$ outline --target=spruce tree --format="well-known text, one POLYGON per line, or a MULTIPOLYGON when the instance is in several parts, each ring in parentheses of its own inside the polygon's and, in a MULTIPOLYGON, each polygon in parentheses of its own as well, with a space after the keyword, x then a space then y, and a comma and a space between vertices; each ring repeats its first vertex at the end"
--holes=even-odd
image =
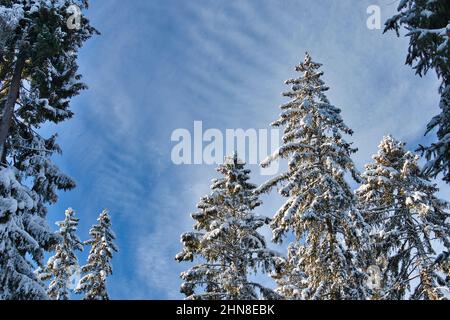
POLYGON ((219 166, 217 170, 223 177, 212 181, 211 194, 202 198, 197 206, 199 211, 191 215, 196 222, 194 227, 195 231, 182 234, 183 251, 176 256, 176 261, 199 261, 196 265, 187 271, 182 273, 181 277, 184 282, 181 287, 181 292, 186 295, 187 299, 200 300, 255 300, 260 298, 271 299, 280 298, 273 291, 249 279, 248 272, 261 270, 265 272, 271 271, 276 253, 267 248, 265 239, 257 230, 269 222, 268 218, 256 215, 252 211, 262 203, 253 192, 256 187, 248 181, 250 172, 236 155, 227 159, 226 163, 219 166))
POLYGON ((85 293, 84 300, 109 300, 109 297, 106 284, 107 282, 107 277, 112 274, 112 269, 111 262, 114 252, 118 252, 118 249, 114 243, 115 235, 111 228, 111 219, 107 210, 104 210, 97 220, 99 223, 91 228, 90 233, 91 239, 84 243, 91 246, 90 252, 89 254, 87 264, 82 267, 82 272, 86 274, 81 278, 75 291, 78 293, 85 293))
POLYGON ((357 173, 350 157, 355 151, 342 135, 353 133, 343 122, 340 109, 330 104, 324 92, 328 90, 321 78, 323 72, 319 71, 321 65, 312 61, 311 56, 307 53, 304 62, 296 67, 296 71, 303 73, 299 78, 287 80, 286 84, 292 86, 292 90, 283 94, 292 100, 281 106, 282 112, 280 119, 272 123, 273 127, 284 127, 283 145, 271 156, 263 162, 261 166, 266 167, 279 158, 289 159, 287 171, 277 176, 261 186, 257 192, 264 194, 280 184, 280 194, 288 199, 276 214, 271 224, 273 231, 273 240, 277 243, 281 243, 285 234, 291 231, 295 233, 297 243, 292 244, 288 258, 278 270, 282 273, 275 276, 280 284, 280 292, 290 291, 286 298, 319 299, 365 299, 365 275, 358 270, 355 258, 354 249, 364 244, 365 231, 364 222, 354 207, 354 196, 345 178, 345 174, 349 173, 358 181, 357 173), (283 271, 295 270, 295 274, 283 271))
POLYGON ((377 266, 382 271, 382 286, 377 293, 378 298, 385 299, 400 299, 409 298, 408 291, 412 291, 411 299, 441 299, 445 294, 444 280, 435 261, 436 255, 434 244, 439 243, 449 250, 450 242, 450 225, 448 221, 449 215, 445 210, 449 208, 449 204, 437 198, 435 194, 438 190, 435 184, 431 183, 421 171, 418 163, 418 156, 405 150, 405 144, 390 136, 386 136, 381 142, 378 153, 373 157, 374 162, 367 165, 363 175, 364 183, 357 191, 360 207, 367 222, 371 227, 371 264, 377 266))
POLYGON ((39 128, 47 122, 58 123, 70 118, 73 114, 70 109, 70 100, 85 88, 77 71, 77 52, 84 42, 96 32, 85 17, 81 17, 80 29, 69 29, 67 22, 70 16, 68 10, 71 5, 76 4, 82 9, 87 8, 87 0, 61 0, 57 1, 37 0, 0 0, 0 167, 0 176, 5 177, 0 183, 0 295, 1 299, 48 299, 42 283, 33 275, 34 263, 42 267, 44 252, 54 248, 60 239, 51 232, 46 222, 47 206, 57 202, 57 190, 71 190, 75 185, 73 180, 61 172, 51 160, 52 155, 62 152, 56 141, 56 135, 45 138, 39 132, 39 128), (24 195, 33 201, 23 202, 24 195))
POLYGON ((70 300, 70 286, 71 277, 73 277, 79 269, 78 260, 76 256, 76 251, 83 251, 83 244, 76 234, 79 221, 79 219, 74 217, 75 213, 72 209, 65 210, 65 220, 55 223, 59 226, 59 230, 58 234, 62 237, 62 241, 56 246, 55 253, 48 261, 46 266, 38 271, 38 275, 42 281, 51 280, 47 292, 49 298, 53 300, 70 300))
POLYGON ((34 273, 35 266, 26 255, 27 252, 34 261, 43 261, 44 255, 42 247, 49 248, 53 246, 60 240, 58 236, 53 234, 43 218, 36 213, 36 203, 39 199, 37 194, 18 181, 18 170, 11 167, 0 170, 0 300, 28 300, 47 299, 46 291, 43 284, 34 273))
POLYGON ((424 153, 428 161, 423 171, 434 177, 442 173, 445 181, 450 182, 450 60, 450 1, 446 0, 401 0, 398 9, 398 13, 386 22, 385 32, 389 30, 395 30, 399 36, 400 27, 404 26, 408 32, 407 35, 410 41, 406 63, 412 66, 420 76, 425 75, 430 69, 434 69, 442 82, 439 91, 441 95, 440 105, 441 113, 432 119, 427 128, 427 134, 436 129, 438 140, 430 146, 421 146, 419 150, 424 153))

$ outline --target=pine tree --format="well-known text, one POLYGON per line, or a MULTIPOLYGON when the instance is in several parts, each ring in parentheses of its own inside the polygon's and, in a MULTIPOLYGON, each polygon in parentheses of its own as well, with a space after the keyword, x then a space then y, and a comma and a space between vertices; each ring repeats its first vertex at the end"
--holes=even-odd
POLYGON ((71 16, 67 11, 70 6, 75 4, 82 8, 87 8, 87 0, 67 0, 51 1, 43 0, 0 0, 0 167, 0 175, 5 179, 0 182, 0 295, 1 299, 48 299, 42 283, 32 274, 34 269, 33 264, 43 266, 44 251, 52 250, 60 238, 52 234, 46 222, 47 206, 57 202, 57 190, 69 190, 75 187, 74 181, 59 170, 50 159, 53 155, 61 152, 54 135, 46 139, 38 133, 40 127, 47 122, 59 123, 72 117, 69 100, 85 88, 77 71, 77 52, 84 42, 96 32, 89 24, 88 20, 82 16, 80 28, 75 30, 68 29, 67 19, 71 16), (24 203, 22 198, 25 194, 34 201, 24 203))
POLYGON ((83 244, 76 234, 79 219, 74 217, 75 213, 72 209, 65 210, 65 220, 55 223, 60 227, 58 234, 62 237, 62 241, 56 246, 55 253, 48 261, 46 267, 42 268, 37 271, 39 278, 43 281, 51 280, 47 293, 49 298, 53 300, 69 300, 70 294, 71 277, 73 277, 79 269, 78 260, 76 256, 76 251, 83 251, 83 244))
POLYGON ((43 284, 34 273, 35 267, 26 256, 27 252, 33 260, 43 263, 44 255, 42 248, 51 248, 61 239, 52 233, 44 219, 36 213, 36 204, 39 198, 37 194, 19 182, 17 170, 12 167, 0 170, 0 300, 35 300, 48 298, 43 284))
POLYGON ((353 250, 364 243, 364 222, 354 207, 354 196, 344 177, 348 171, 357 180, 357 173, 350 157, 356 150, 342 138, 342 134, 353 134, 340 117, 341 110, 331 105, 324 93, 328 88, 321 79, 323 72, 318 71, 321 65, 312 61, 310 55, 306 54, 305 61, 296 67, 296 71, 304 73, 299 78, 287 80, 286 84, 292 86, 292 90, 283 94, 293 100, 280 107, 283 111, 280 119, 273 123, 273 127, 284 127, 283 145, 271 156, 263 162, 261 166, 266 167, 279 158, 289 158, 288 170, 272 179, 259 188, 258 193, 265 193, 281 183, 280 194, 288 199, 276 214, 271 224, 273 231, 273 240, 277 243, 281 243, 285 234, 290 231, 295 232, 297 243, 291 245, 291 251, 281 270, 295 270, 294 276, 291 272, 276 275, 280 292, 290 291, 286 298, 321 299, 360 299, 365 297, 365 275, 357 269, 353 250))
POLYGON ((278 255, 267 248, 265 239, 257 230, 269 222, 268 218, 256 215, 251 212, 262 203, 253 192, 256 186, 248 182, 250 172, 236 155, 227 159, 226 163, 219 166, 217 170, 223 177, 212 181, 212 193, 208 196, 203 197, 197 206, 199 211, 191 215, 196 222, 194 227, 195 231, 183 234, 181 238, 184 248, 176 257, 179 262, 199 260, 199 263, 189 270, 180 274, 183 281, 181 291, 188 299, 199 300, 252 300, 261 298, 272 299, 277 299, 279 295, 257 283, 250 281, 248 275, 249 271, 261 270, 265 272, 270 271, 273 265, 273 259, 278 255))
POLYGON ((430 69, 434 69, 442 82, 440 89, 441 98, 440 105, 441 113, 432 119, 428 125, 427 134, 436 129, 438 141, 427 147, 423 146, 419 149, 424 153, 428 161, 424 169, 425 173, 434 177, 442 173, 445 181, 450 182, 450 60, 450 2, 446 0, 401 0, 398 9, 398 14, 387 21, 385 31, 395 30, 399 36, 400 27, 404 26, 408 32, 407 35, 410 39, 409 48, 406 63, 414 68, 417 74, 421 76, 427 73, 430 69))
POLYGON ((90 233, 91 239, 85 242, 87 245, 91 245, 91 249, 88 257, 88 261, 86 265, 82 267, 82 272, 87 274, 81 278, 75 291, 79 293, 85 292, 84 300, 109 300, 109 297, 106 285, 107 277, 112 274, 112 269, 111 262, 113 255, 113 253, 119 250, 113 242, 116 238, 114 233, 111 229, 111 220, 108 211, 104 210, 97 219, 99 223, 91 228, 90 233))
POLYGON ((378 153, 373 157, 374 162, 367 165, 363 175, 364 183, 357 191, 358 199, 366 220, 371 227, 371 242, 372 264, 378 266, 382 272, 382 287, 377 294, 384 299, 404 299, 411 289, 411 299, 439 299, 444 297, 442 283, 444 282, 435 263, 436 252, 432 246, 438 241, 448 249, 450 245, 450 225, 448 221, 449 215, 445 210, 449 208, 449 204, 434 195, 439 189, 423 175, 418 164, 418 157, 405 149, 405 144, 396 140, 390 136, 386 136, 381 142, 378 153), (413 288, 415 278, 420 283, 413 288))

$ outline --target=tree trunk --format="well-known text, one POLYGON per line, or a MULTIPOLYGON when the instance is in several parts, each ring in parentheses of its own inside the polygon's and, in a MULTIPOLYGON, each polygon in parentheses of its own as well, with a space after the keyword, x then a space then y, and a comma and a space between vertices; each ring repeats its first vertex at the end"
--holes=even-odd
POLYGON ((0 123, 0 154, 2 161, 5 157, 5 146, 6 142, 9 132, 16 102, 19 97, 20 88, 22 72, 24 68, 25 63, 24 59, 19 57, 16 62, 13 75, 10 86, 6 102, 3 109, 1 118, 0 123))

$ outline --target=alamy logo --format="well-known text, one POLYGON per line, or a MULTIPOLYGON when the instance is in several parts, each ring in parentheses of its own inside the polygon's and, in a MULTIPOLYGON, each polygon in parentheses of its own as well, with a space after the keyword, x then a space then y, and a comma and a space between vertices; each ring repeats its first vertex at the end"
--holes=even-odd
POLYGON ((367 28, 370 30, 380 30, 382 25, 381 18, 381 10, 380 6, 376 5, 372 5, 367 8, 367 14, 369 14, 369 18, 367 20, 367 28))
POLYGON ((72 290, 76 289, 78 285, 81 278, 81 274, 82 274, 81 270, 79 266, 70 266, 68 271, 69 271, 70 276, 71 275, 68 280, 67 287, 68 288, 72 290))
POLYGON ((368 268, 367 273, 369 278, 367 284, 369 288, 373 290, 377 290, 381 288, 382 286, 382 274, 381 270, 378 266, 374 265, 373 265, 368 268))
MULTIPOLYGON (((176 165, 218 165, 223 164, 227 156, 232 154, 236 151, 240 159, 244 159, 247 164, 253 165, 257 165, 278 149, 280 145, 280 130, 276 129, 246 129, 226 129, 224 133, 218 129, 208 129, 204 131, 202 121, 194 121, 193 135, 188 129, 178 129, 174 130, 171 136, 171 141, 177 143, 172 147, 171 158, 172 162, 176 165)), ((278 162, 272 164, 269 168, 260 168, 261 175, 273 175, 278 173, 279 167, 278 162)))
POLYGON ((76 5, 70 5, 67 10, 67 13, 71 15, 69 17, 67 20, 67 26, 69 30, 77 30, 81 29, 81 21, 82 13, 80 8, 76 5))

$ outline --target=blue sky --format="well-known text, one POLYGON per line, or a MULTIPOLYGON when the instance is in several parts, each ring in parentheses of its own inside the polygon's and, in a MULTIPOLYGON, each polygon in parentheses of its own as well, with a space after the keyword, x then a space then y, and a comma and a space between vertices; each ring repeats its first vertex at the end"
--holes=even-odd
MULTIPOLYGON (((280 94, 284 89, 283 81, 296 75, 293 69, 308 50, 315 60, 324 64, 324 79, 331 89, 327 95, 332 103, 342 109, 345 121, 356 133, 351 139, 360 150, 354 159, 360 169, 369 161, 383 135, 390 133, 408 142, 412 149, 426 140, 422 137, 427 121, 438 112, 438 82, 433 73, 421 80, 404 64, 408 40, 396 38, 394 34, 383 35, 381 30, 369 30, 366 25, 368 5, 380 5, 383 22, 391 16, 397 5, 390 0, 353 1, 277 0, 208 0, 128 1, 92 1, 88 15, 92 23, 103 34, 90 40, 80 53, 80 70, 90 88, 72 102, 76 117, 64 124, 45 128, 48 132, 57 131, 64 155, 55 159, 65 171, 77 181, 78 187, 73 191, 61 195, 59 203, 50 209, 50 223, 62 219, 66 207, 74 207, 80 218, 80 238, 87 239, 89 228, 103 208, 110 209, 120 251, 114 258, 114 274, 108 282, 112 299, 180 299, 178 274, 190 264, 177 264, 173 258, 181 248, 178 236, 191 228, 190 214, 201 196, 209 192, 209 182, 216 175, 214 166, 176 166, 171 163, 171 132, 178 128, 192 129, 195 120, 202 120, 205 128, 266 128, 279 114, 278 106, 286 101, 280 94)), ((262 199, 265 203, 258 213, 272 216, 282 201, 276 193, 262 199)), ((261 183, 268 177, 260 177, 258 168, 253 165, 255 183, 261 183)), ((440 195, 449 199, 449 189, 442 184, 444 189, 440 195)))

